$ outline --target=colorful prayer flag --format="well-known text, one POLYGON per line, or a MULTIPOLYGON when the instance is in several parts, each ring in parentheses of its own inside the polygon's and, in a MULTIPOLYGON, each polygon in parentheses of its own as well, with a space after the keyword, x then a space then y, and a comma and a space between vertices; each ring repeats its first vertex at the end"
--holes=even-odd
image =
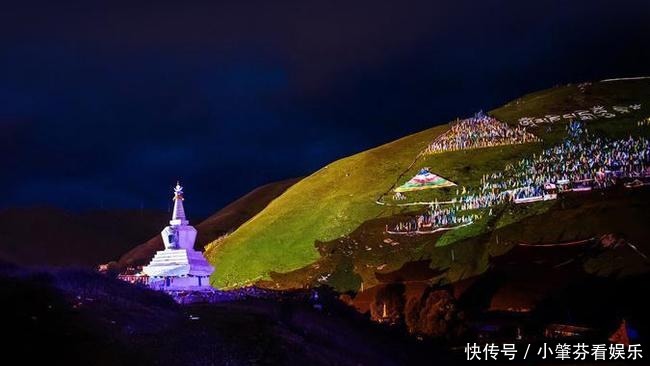
POLYGON ((429 189, 446 187, 455 186, 456 184, 448 180, 430 172, 428 168, 422 168, 420 172, 411 179, 404 184, 393 190, 396 192, 405 192, 429 189))

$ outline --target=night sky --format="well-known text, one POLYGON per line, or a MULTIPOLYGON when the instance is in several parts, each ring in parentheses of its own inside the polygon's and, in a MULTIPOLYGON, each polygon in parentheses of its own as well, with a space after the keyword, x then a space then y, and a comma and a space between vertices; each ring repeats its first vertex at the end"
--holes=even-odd
POLYGON ((168 208, 172 186, 179 177, 186 187, 190 217, 207 215, 262 183, 310 174, 328 162, 481 109, 489 110, 527 92, 569 82, 650 74, 650 1, 628 1, 438 1, 388 2, 370 1, 236 1, 228 2, 148 1, 81 1, 76 3, 16 1, 0 9, 0 149, 2 164, 3 199, 0 207, 50 205, 73 210, 101 208, 168 208))

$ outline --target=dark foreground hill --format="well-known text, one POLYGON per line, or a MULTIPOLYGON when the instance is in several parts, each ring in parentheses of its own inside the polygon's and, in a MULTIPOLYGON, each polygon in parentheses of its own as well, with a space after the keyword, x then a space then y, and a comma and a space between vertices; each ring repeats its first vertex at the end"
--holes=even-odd
MULTIPOLYGON (((440 365, 466 364, 463 348, 467 341, 476 341, 476 331, 518 324, 521 320, 500 316, 483 318, 471 309, 482 303, 483 293, 497 287, 503 273, 485 276, 467 288, 458 305, 468 315, 459 321, 465 324, 467 338, 417 338, 407 334, 403 325, 389 326, 375 323, 338 301, 334 293, 321 289, 317 300, 311 292, 282 292, 262 298, 251 297, 214 304, 178 305, 167 295, 84 270, 28 270, 0 262, 0 311, 5 314, 3 324, 3 356, 9 359, 18 359, 25 364, 40 362, 70 365, 329 365, 440 365)), ((649 280, 647 275, 618 282, 609 280, 579 281, 546 301, 544 309, 522 325, 526 330, 570 313, 582 321, 609 322, 608 314, 612 311, 633 315, 627 319, 637 333, 648 334, 647 298, 633 295, 649 280)), ((423 329, 437 326, 449 318, 438 312, 428 314, 421 312, 423 329)), ((612 323, 593 340, 601 343, 617 326, 612 323)), ((504 327, 506 337, 501 340, 511 343, 514 339, 504 327)), ((384 301, 389 301, 390 291, 384 291, 384 301)), ((600 362, 583 364, 609 365, 613 363, 600 362)), ((565 364, 548 360, 547 365, 565 364)), ((526 339, 521 347, 534 340, 526 339)), ((443 296, 436 303, 444 302, 443 296)), ((512 364, 502 360, 501 364, 512 364)))
POLYGON ((383 327, 336 303, 317 309, 309 302, 278 294, 278 299, 250 299, 212 305, 179 306, 164 294, 137 287, 90 272, 73 270, 43 271, 30 271, 2 264, 0 268, 0 308, 4 314, 12 314, 3 321, 3 330, 6 336, 3 346, 4 357, 15 355, 24 365, 43 360, 69 365, 293 365, 299 364, 320 365, 390 365, 409 364, 432 357, 439 361, 445 360, 438 346, 421 344, 399 332, 383 327))

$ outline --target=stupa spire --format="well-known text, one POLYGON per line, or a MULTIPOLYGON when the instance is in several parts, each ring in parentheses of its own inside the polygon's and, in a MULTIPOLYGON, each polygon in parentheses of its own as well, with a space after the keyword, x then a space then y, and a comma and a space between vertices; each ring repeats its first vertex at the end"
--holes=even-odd
POLYGON ((184 199, 184 195, 183 188, 180 184, 178 181, 174 189, 174 196, 173 198, 174 202, 174 206, 172 214, 172 219, 169 224, 176 225, 184 225, 188 224, 185 214, 183 203, 184 199))

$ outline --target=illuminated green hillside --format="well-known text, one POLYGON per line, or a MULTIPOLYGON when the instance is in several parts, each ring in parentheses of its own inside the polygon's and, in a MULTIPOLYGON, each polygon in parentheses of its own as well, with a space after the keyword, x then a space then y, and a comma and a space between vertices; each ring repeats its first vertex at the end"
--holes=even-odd
MULTIPOLYGON (((330 275, 326 282, 341 290, 355 290, 361 281, 370 286, 376 282, 375 273, 393 270, 412 260, 428 259, 433 267, 446 267, 445 260, 450 254, 465 263, 449 280, 461 279, 485 270, 488 253, 494 253, 479 235, 512 225, 523 219, 543 214, 554 206, 548 203, 533 204, 528 207, 500 212, 496 219, 483 219, 470 226, 440 235, 403 239, 399 246, 387 245, 383 228, 403 215, 423 208, 418 206, 400 207, 391 205, 390 189, 396 184, 402 184, 424 166, 459 185, 469 187, 477 185, 482 175, 503 169, 507 163, 516 161, 558 143, 564 137, 566 120, 531 129, 543 142, 451 152, 418 157, 419 153, 437 136, 449 129, 448 125, 441 125, 329 164, 290 188, 227 238, 209 245, 205 254, 216 267, 212 280, 213 285, 220 288, 240 286, 262 280, 264 284, 287 287, 308 285, 324 273, 330 275), (375 203, 380 196, 385 205, 375 203)), ((615 118, 587 121, 589 130, 615 138, 631 135, 649 135, 650 127, 637 125, 637 121, 650 115, 650 80, 634 80, 563 86, 527 95, 490 112, 495 117, 514 126, 521 117, 541 117, 551 114, 563 114, 600 105, 611 110, 612 106, 642 104, 640 109, 617 114, 615 118)), ((409 201, 444 199, 451 197, 454 187, 436 190, 426 190, 409 196, 409 201)), ((532 240, 527 233, 517 233, 519 240, 532 240)))

